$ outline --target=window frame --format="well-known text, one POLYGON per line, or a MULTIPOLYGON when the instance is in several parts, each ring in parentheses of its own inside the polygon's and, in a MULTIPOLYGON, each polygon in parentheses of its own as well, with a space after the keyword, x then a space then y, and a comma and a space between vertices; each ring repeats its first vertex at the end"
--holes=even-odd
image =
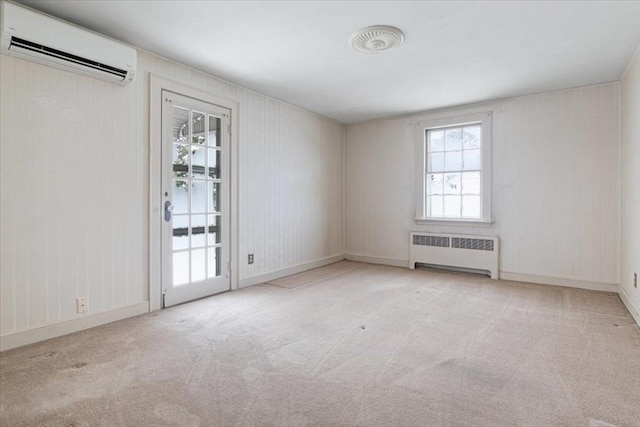
POLYGON ((492 169, 491 165, 492 155, 492 111, 487 111, 479 113, 446 117, 418 122, 416 129, 416 213, 415 222, 419 224, 444 225, 481 226, 488 227, 493 223, 492 212, 492 169), (480 173, 481 185, 480 199, 481 203, 481 219, 449 218, 427 218, 427 189, 426 185, 427 171, 427 131, 438 129, 469 125, 472 124, 481 124, 481 169, 480 173))

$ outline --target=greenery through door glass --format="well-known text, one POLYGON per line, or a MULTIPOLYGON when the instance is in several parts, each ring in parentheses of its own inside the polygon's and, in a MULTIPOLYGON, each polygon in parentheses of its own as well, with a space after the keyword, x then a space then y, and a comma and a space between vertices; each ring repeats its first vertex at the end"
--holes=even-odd
POLYGON ((189 190, 187 182, 189 170, 189 166, 188 162, 189 154, 194 155, 196 154, 198 150, 205 150, 204 146, 206 139, 204 135, 193 135, 191 141, 191 145, 188 144, 188 137, 183 133, 189 128, 186 122, 180 129, 180 134, 176 140, 178 144, 176 145, 177 157, 174 161, 174 176, 177 178, 185 178, 185 180, 176 180, 176 187, 189 190))

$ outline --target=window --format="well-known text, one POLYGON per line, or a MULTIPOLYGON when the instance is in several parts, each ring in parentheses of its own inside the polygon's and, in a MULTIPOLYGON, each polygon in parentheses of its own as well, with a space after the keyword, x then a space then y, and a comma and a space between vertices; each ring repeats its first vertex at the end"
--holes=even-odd
POLYGON ((417 221, 459 223, 491 223, 491 153, 491 112, 471 116, 451 118, 420 124, 418 128, 419 132, 420 165, 417 221))

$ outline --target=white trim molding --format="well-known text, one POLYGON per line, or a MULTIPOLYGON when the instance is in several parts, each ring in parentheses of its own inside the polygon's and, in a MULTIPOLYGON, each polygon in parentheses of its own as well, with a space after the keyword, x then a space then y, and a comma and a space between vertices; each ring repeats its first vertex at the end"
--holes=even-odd
POLYGON ((527 274, 500 271, 500 279, 505 280, 531 283, 574 288, 597 291, 617 293, 618 289, 617 284, 611 283, 597 282, 573 279, 527 274))
POLYGON ((345 258, 344 254, 338 254, 313 261, 296 265, 282 269, 273 271, 242 279, 239 282, 239 288, 242 288, 266 282, 302 272, 335 263, 344 260, 345 258))
POLYGON ((462 220, 433 219, 415 218, 415 222, 420 225, 445 226, 479 227, 489 228, 493 225, 494 221, 484 221, 462 220))
POLYGON ((628 311, 638 326, 640 327, 640 307, 636 306, 633 302, 631 298, 627 293, 623 287, 619 283, 618 288, 618 294, 621 300, 628 311))
POLYGON ((149 292, 150 311, 160 310, 162 297, 161 286, 161 175, 161 118, 162 90, 166 90, 226 108, 230 111, 230 121, 231 131, 230 144, 231 182, 230 231, 231 235, 230 250, 231 266, 230 277, 231 290, 238 289, 239 283, 239 210, 238 194, 239 188, 239 162, 238 131, 239 103, 234 100, 219 97, 203 91, 150 73, 149 140, 149 157, 150 161, 149 176, 149 292))
POLYGON ((493 223, 492 214, 492 141, 493 134, 492 127, 493 114, 491 110, 478 113, 429 119, 415 123, 415 152, 416 210, 415 222, 419 224, 444 225, 489 226, 493 223), (431 218, 427 216, 428 209, 426 197, 427 191, 426 185, 427 171, 427 146, 426 135, 428 130, 457 126, 462 126, 473 123, 481 125, 482 138, 481 149, 482 162, 481 171, 481 192, 480 196, 481 206, 481 217, 471 221, 466 219, 450 218, 431 218))
POLYGON ((71 319, 48 324, 44 326, 32 328, 7 334, 0 337, 0 351, 4 351, 53 338, 88 329, 121 320, 150 312, 149 311, 149 302, 147 301, 141 303, 96 313, 71 319))

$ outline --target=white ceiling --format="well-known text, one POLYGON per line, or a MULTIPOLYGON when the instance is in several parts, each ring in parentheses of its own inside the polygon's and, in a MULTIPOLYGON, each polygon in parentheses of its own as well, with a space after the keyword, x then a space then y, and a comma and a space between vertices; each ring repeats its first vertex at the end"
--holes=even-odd
POLYGON ((479 101, 618 80, 640 41, 640 1, 472 2, 301 1, 297 2, 127 1, 21 0, 23 4, 221 77, 246 87, 343 122, 351 122, 479 101), (354 51, 348 44, 349 35, 359 28, 377 24, 397 26, 406 34, 405 43, 396 50, 382 55, 367 55, 354 51))

